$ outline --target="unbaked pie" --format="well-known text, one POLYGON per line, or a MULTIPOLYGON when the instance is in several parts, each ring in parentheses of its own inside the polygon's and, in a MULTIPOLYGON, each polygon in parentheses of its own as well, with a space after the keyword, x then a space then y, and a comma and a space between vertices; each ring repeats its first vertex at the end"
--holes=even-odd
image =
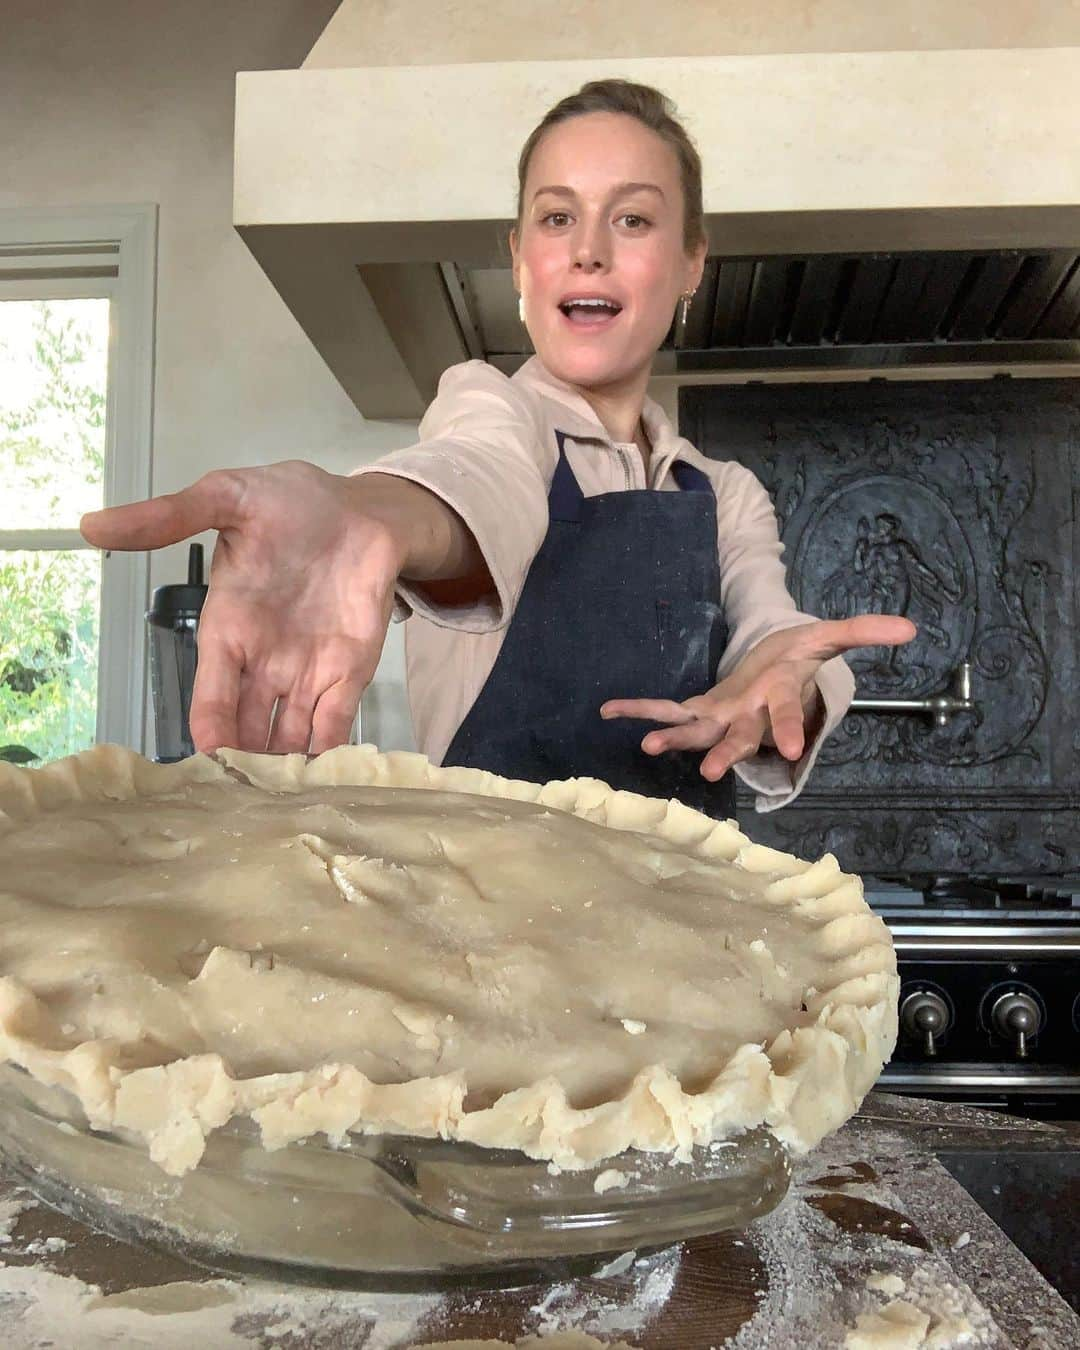
POLYGON ((831 854, 813 863, 752 843, 730 822, 717 822, 680 804, 613 790, 592 778, 536 785, 469 769, 433 767, 423 756, 346 745, 311 760, 224 750, 164 767, 116 746, 102 746, 34 770, 0 764, 0 1055, 78 1096, 92 1127, 136 1132, 165 1171, 179 1175, 199 1162, 207 1134, 238 1114, 252 1116, 268 1149, 324 1131, 333 1143, 353 1132, 431 1135, 518 1150, 568 1169, 589 1166, 631 1147, 677 1154, 764 1122, 795 1151, 806 1150, 855 1111, 896 1042, 897 972, 888 929, 865 905, 860 878, 842 873, 831 854))

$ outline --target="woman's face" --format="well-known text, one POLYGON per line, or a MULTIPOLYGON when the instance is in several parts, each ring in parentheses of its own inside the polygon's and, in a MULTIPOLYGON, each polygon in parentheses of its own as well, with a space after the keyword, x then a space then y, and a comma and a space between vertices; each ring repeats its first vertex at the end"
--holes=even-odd
POLYGON ((652 359, 668 331, 680 295, 698 286, 707 246, 703 243, 691 257, 683 249, 683 193, 675 152, 654 132, 629 115, 600 112, 578 115, 550 129, 535 148, 528 169, 519 234, 516 228, 510 234, 515 286, 523 297, 528 331, 541 361, 555 377, 584 388, 620 383, 651 367, 652 359), (621 306, 615 315, 596 309, 564 309, 567 299, 600 295, 621 306))

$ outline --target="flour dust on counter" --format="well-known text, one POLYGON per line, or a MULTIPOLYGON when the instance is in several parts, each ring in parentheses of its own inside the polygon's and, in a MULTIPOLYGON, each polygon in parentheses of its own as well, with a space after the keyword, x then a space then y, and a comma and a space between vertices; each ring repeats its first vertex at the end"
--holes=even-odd
POLYGON ((211 1350, 249 1350, 270 1345, 312 1347, 347 1344, 351 1350, 396 1350, 415 1345, 414 1331, 437 1298, 426 1295, 366 1295, 242 1283, 230 1280, 163 1285, 106 1296, 98 1287, 38 1266, 26 1267, 0 1266, 0 1324, 4 1329, 4 1350, 51 1350, 59 1346, 95 1350, 124 1346, 124 1350, 188 1350, 199 1344, 211 1350))
MULTIPOLYGON (((724 1347, 733 1350, 977 1350, 1066 1350, 1067 1345, 1014 1339, 1002 1330, 991 1311, 954 1269, 947 1257, 907 1215, 907 1186, 896 1188, 893 1177, 911 1182, 909 1147, 899 1136, 874 1141, 873 1147, 857 1147, 847 1133, 824 1141, 812 1154, 797 1161, 791 1191, 773 1212, 751 1226, 747 1233, 766 1271, 765 1292, 757 1312, 724 1347)), ((954 1203, 956 1188, 940 1167, 946 1182, 939 1188, 943 1211, 954 1203)), ((1008 1268, 1002 1264, 1002 1279, 1010 1278, 1008 1268)))
POLYGON ((520 1330, 501 1339, 455 1335, 454 1324, 497 1317, 507 1294, 496 1290, 464 1291, 458 1294, 357 1292, 220 1277, 172 1255, 128 1247, 44 1206, 28 1192, 6 1188, 0 1173, 0 1321, 4 1350, 107 1350, 188 1350, 199 1343, 211 1350, 263 1350, 273 1346, 298 1350, 345 1346, 352 1350, 414 1350, 421 1346, 508 1346, 542 1350, 638 1350, 638 1332, 661 1315, 679 1270, 679 1247, 611 1263, 591 1279, 553 1284, 526 1294, 520 1330))

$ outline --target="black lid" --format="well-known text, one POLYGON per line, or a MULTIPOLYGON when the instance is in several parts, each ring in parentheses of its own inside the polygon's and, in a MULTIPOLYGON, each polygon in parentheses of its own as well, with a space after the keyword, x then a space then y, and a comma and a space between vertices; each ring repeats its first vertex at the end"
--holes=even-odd
POLYGON ((186 584, 172 584, 154 588, 151 605, 146 615, 148 621, 158 626, 169 627, 178 619, 198 618, 206 596, 208 588, 203 582, 203 546, 194 542, 189 549, 188 580, 186 584))

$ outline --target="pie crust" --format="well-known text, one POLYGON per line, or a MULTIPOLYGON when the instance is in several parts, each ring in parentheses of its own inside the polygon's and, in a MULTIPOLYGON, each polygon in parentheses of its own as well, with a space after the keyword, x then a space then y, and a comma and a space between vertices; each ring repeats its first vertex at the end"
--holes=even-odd
POLYGON ((813 863, 751 842, 731 821, 719 822, 677 803, 619 791, 589 777, 538 785, 471 769, 434 767, 422 755, 346 745, 311 759, 223 750, 165 766, 108 744, 36 769, 0 764, 0 1056, 77 1096, 93 1128, 134 1132, 166 1171, 179 1176, 199 1162, 208 1134, 235 1116, 252 1116, 268 1149, 323 1132, 336 1144, 353 1132, 413 1134, 515 1149, 563 1168, 585 1168, 632 1148, 688 1155, 691 1149, 764 1123, 795 1152, 805 1151, 853 1114, 896 1044, 898 978, 889 930, 864 902, 860 878, 842 872, 831 854, 813 863))

